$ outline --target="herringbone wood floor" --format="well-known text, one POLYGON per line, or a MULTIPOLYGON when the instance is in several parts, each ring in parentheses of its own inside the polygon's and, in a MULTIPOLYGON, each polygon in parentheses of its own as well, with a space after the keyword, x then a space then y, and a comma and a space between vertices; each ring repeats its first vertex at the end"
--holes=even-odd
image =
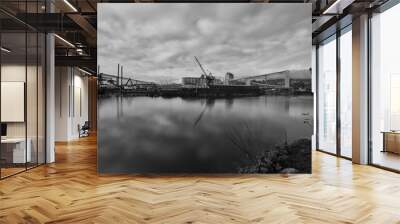
POLYGON ((99 176, 96 172, 96 138, 90 137, 79 141, 57 145, 57 163, 40 167, 7 179, 0 181, 0 223, 211 223, 362 223, 400 223, 400 175, 366 166, 353 165, 348 161, 318 152, 313 153, 313 175, 278 175, 214 176, 162 176, 99 176))

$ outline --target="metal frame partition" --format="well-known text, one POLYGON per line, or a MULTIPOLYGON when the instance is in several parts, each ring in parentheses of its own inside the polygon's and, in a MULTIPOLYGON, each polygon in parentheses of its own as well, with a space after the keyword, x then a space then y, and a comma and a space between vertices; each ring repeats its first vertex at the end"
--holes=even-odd
MULTIPOLYGON (((2 110, 1 103, 1 96, 2 98, 1 89, 1 85, 2 69, 2 63, 1 65, 2 59, 2 53, 0 49, 0 124, 2 124, 1 119, 2 119, 1 114, 1 108, 2 110)), ((2 178, 2 170, 1 166, 2 152, 2 147, 0 143, 0 181, 2 178)), ((0 43, 0 47, 2 47, 2 32, 0 32, 0 43)), ((0 31, 2 30, 2 23, 0 23, 0 31)), ((1 138, 1 133, 0 136, 1 138)), ((2 133, 2 130, 1 131, 2 133)))
POLYGON ((344 155, 342 148, 342 129, 343 131, 342 122, 343 121, 342 114, 342 94, 344 90, 342 89, 341 84, 343 80, 344 82, 343 77, 344 73, 343 72, 344 68, 342 66, 342 60, 341 53, 342 55, 341 49, 342 51, 341 44, 341 37, 348 32, 352 32, 352 25, 351 23, 342 28, 338 27, 338 31, 336 32, 337 50, 336 52, 337 56, 336 60, 337 66, 337 102, 337 107, 336 111, 337 115, 337 129, 336 133, 337 137, 337 155, 342 158, 349 159, 347 160, 352 160, 352 158, 344 155))
MULTIPOLYGON (((24 168, 17 172, 13 172, 7 175, 4 175, 2 163, 2 146, 0 143, 0 180, 7 178, 26 171, 47 163, 47 155, 46 150, 47 146, 46 135, 47 137, 46 120, 47 116, 46 112, 47 80, 47 44, 46 33, 36 29, 26 23, 15 17, 0 6, 0 12, 14 20, 23 27, 23 30, 13 31, 6 31, 0 29, 0 45, 4 45, 3 39, 4 35, 12 34, 16 33, 24 35, 24 62, 23 66, 25 67, 24 72, 25 79, 24 84, 24 128, 25 150, 24 154, 25 160, 25 164, 24 168), (34 112, 33 116, 36 120, 31 120, 32 129, 36 134, 30 138, 37 143, 35 148, 36 152, 36 161, 28 164, 28 119, 28 96, 33 97, 36 108, 31 112, 34 112), (28 94, 28 67, 31 63, 35 69, 30 69, 30 76, 36 80, 31 87, 34 92, 28 94), (41 86, 39 86, 39 66, 41 66, 41 86), (28 58, 28 53, 33 54, 36 58, 32 60, 28 58), (34 38, 33 41, 29 42, 28 37, 28 33, 34 38), (39 135, 39 122, 41 125, 41 131, 39 135), (44 61, 40 64, 39 56, 44 61), (40 114, 39 106, 43 109, 40 114), (28 48, 32 48, 31 51, 28 52, 28 48), (39 105, 39 99, 41 101, 42 105, 39 105), (42 153, 40 158, 39 156, 40 152, 42 153), (39 89, 41 91, 39 97, 39 89), (42 139, 39 139, 40 134, 42 139)), ((28 7, 28 3, 32 4, 36 4, 36 12, 39 13, 39 3, 44 3, 47 1, 41 0, 26 0, 21 2, 24 6, 25 19, 27 19, 28 7)), ((3 67, 5 62, 3 52, 0 53, 0 83, 2 80, 2 75, 3 67)), ((1 84, 0 86, 0 102, 1 100, 1 84)), ((0 103, 0 111, 3 109, 0 103)), ((0 115, 0 124, 1 122, 1 113, 0 115)), ((1 28, 2 23, 0 23, 0 28, 1 28)), ((47 6, 45 10, 47 11, 47 6)))
POLYGON ((340 39, 341 35, 341 31, 339 28, 336 32, 336 153, 338 156, 342 156, 341 153, 341 91, 340 93, 341 89, 340 87, 341 83, 341 67, 340 63, 341 59, 340 50, 341 41, 340 39))
MULTIPOLYGON (((342 78, 340 62, 340 37, 347 31, 348 27, 352 25, 352 15, 348 15, 340 20, 334 25, 328 28, 326 32, 324 31, 317 39, 316 44, 316 108, 317 106, 316 115, 316 150, 325 153, 345 159, 352 160, 351 158, 342 155, 341 142, 340 134, 342 130, 340 112, 340 101, 341 103, 340 94, 341 91, 340 86, 340 79, 342 78), (336 152, 332 153, 320 148, 319 139, 320 134, 319 121, 320 118, 319 113, 319 99, 321 89, 319 80, 320 76, 319 71, 319 63, 320 57, 319 52, 320 44, 333 36, 336 35, 335 39, 336 43, 336 98, 336 141, 336 152)), ((373 93, 372 84, 372 58, 374 53, 372 46, 372 19, 374 13, 382 13, 391 8, 399 4, 400 4, 400 0, 388 0, 383 4, 375 8, 368 9, 364 12, 368 13, 367 36, 368 47, 367 62, 368 97, 368 122, 367 126, 368 130, 368 165, 394 172, 400 173, 400 170, 395 169, 374 163, 373 159, 372 122, 372 91, 373 93)))
POLYGON ((367 129, 368 135, 367 139, 368 141, 368 151, 367 156, 369 165, 372 165, 372 155, 373 151, 372 144, 372 117, 371 112, 372 108, 371 97, 371 92, 372 88, 371 81, 371 75, 372 67, 371 63, 372 51, 372 43, 371 38, 372 40, 371 26, 372 12, 368 12, 368 37, 367 35, 368 41, 368 50, 367 59, 368 67, 367 71, 368 73, 367 78, 368 86, 367 107, 368 108, 367 115, 368 122, 367 126, 368 130, 367 129))
POLYGON ((349 18, 345 18, 346 22, 341 24, 335 24, 336 31, 327 36, 316 44, 316 106, 316 150, 318 151, 349 160, 353 160, 349 157, 343 156, 341 152, 341 116, 340 118, 341 110, 340 106, 341 100, 340 94, 341 92, 340 84, 341 76, 341 68, 340 64, 341 60, 340 55, 340 38, 343 34, 347 32, 351 32, 351 17, 347 17, 349 18), (320 116, 319 115, 319 106, 320 93, 322 89, 319 82, 320 76, 319 72, 320 72, 319 60, 320 60, 319 50, 321 43, 328 42, 331 41, 336 41, 336 95, 336 120, 336 149, 335 153, 330 152, 320 148, 319 139, 320 134, 319 123, 320 116), (335 38, 331 37, 335 36, 335 38))
POLYGON ((368 45, 368 52, 367 56, 368 66, 367 72, 368 72, 367 76, 368 82, 368 106, 367 104, 368 110, 368 126, 367 124, 368 132, 368 165, 379 168, 385 170, 397 173, 400 173, 400 170, 391 168, 386 166, 374 163, 373 156, 373 147, 372 118, 373 114, 372 113, 372 95, 373 91, 372 84, 372 58, 374 53, 372 45, 373 37, 372 32, 373 30, 372 25, 373 13, 382 13, 391 8, 399 4, 400 4, 400 0, 388 0, 383 4, 376 8, 372 9, 368 11, 368 33, 367 37, 368 45))

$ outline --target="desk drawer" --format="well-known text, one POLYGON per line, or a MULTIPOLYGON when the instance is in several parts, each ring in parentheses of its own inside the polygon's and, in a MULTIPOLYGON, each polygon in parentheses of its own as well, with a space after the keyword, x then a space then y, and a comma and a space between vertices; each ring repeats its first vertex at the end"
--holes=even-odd
POLYGON ((398 133, 385 133, 384 136, 385 151, 395 153, 400 154, 400 134, 398 133))
POLYGON ((1 159, 2 163, 7 164, 13 163, 13 147, 9 147, 8 144, 2 144, 1 153, 1 159))
POLYGON ((24 140, 21 141, 21 140, 13 142, 11 138, 9 141, 5 140, 5 141, 1 143, 2 149, 1 157, 2 163, 9 164, 18 164, 27 162, 31 162, 32 158, 31 150, 31 146, 32 142, 28 138, 28 143, 26 148, 25 145, 26 145, 24 140))

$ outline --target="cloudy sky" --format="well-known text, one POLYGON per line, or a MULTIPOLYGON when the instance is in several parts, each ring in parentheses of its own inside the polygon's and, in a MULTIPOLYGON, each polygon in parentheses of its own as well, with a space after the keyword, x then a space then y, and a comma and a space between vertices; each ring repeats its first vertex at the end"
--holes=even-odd
POLYGON ((118 62, 124 66, 124 77, 129 76, 139 80, 152 81, 164 83, 179 82, 180 78, 186 76, 200 76, 201 71, 194 61, 194 56, 198 57, 203 66, 215 76, 223 77, 226 72, 231 72, 237 77, 242 77, 279 71, 287 69, 306 69, 310 67, 311 55, 311 4, 266 4, 262 3, 242 4, 170 4, 153 4, 149 3, 135 4, 99 3, 98 8, 98 62, 100 66, 100 72, 116 75, 118 62))

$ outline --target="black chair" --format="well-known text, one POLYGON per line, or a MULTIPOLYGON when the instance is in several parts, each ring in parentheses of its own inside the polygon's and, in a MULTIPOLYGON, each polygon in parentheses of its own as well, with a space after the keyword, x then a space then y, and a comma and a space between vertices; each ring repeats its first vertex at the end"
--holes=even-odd
POLYGON ((79 134, 79 138, 83 137, 87 137, 89 134, 90 125, 89 121, 85 121, 84 125, 80 127, 80 125, 78 125, 79 134))

